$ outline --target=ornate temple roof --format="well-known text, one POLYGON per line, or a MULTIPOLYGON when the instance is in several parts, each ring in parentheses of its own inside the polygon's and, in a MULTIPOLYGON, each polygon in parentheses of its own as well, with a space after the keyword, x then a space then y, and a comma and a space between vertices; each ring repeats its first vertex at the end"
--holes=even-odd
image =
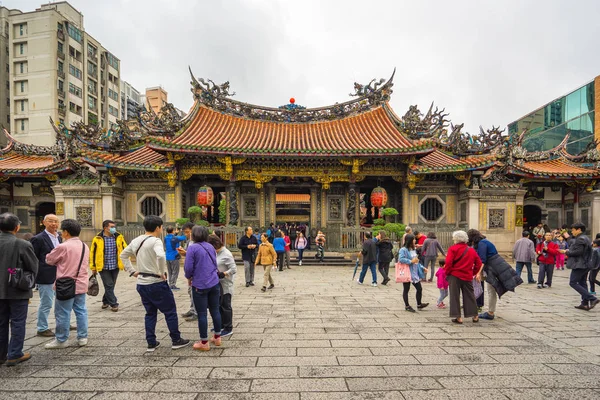
POLYGON ((358 156, 401 155, 427 153, 433 151, 429 140, 408 140, 396 127, 386 110, 387 104, 380 105, 367 111, 337 119, 312 121, 308 123, 275 122, 245 118, 216 111, 198 103, 198 108, 193 119, 181 134, 172 139, 153 137, 149 138, 149 146, 157 150, 226 155, 280 155, 303 156, 311 155, 358 156))
POLYGON ((410 169, 415 173, 433 173, 456 172, 468 171, 488 168, 496 163, 496 156, 491 154, 485 155, 476 155, 468 157, 458 157, 451 155, 439 150, 435 150, 429 154, 419 159, 410 169))
POLYGON ((144 170, 166 170, 171 168, 165 156, 157 152, 146 146, 122 155, 109 153, 97 150, 89 149, 83 149, 80 156, 86 161, 94 165, 102 165, 113 168, 132 168, 144 170))
POLYGON ((514 165, 511 169, 512 174, 534 177, 555 178, 594 178, 600 176, 600 170, 596 168, 585 168, 574 164, 563 159, 552 159, 554 160, 534 161, 528 161, 514 165))
POLYGON ((0 158, 0 176, 5 176, 42 175, 51 175, 56 173, 70 170, 70 163, 65 160, 55 160, 55 158, 51 156, 31 156, 16 154, 12 154, 0 158))

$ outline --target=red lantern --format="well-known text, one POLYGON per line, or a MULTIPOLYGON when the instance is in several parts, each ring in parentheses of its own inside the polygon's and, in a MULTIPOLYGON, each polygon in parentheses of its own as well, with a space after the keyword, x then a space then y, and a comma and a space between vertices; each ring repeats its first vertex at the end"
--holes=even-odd
POLYGON ((214 201, 214 194, 212 188, 208 186, 203 186, 198 190, 197 197, 197 204, 200 206, 212 206, 214 201))
POLYGON ((291 104, 294 104, 295 102, 295 98, 291 97, 293 98, 289 98, 291 99, 289 100, 291 104))
POLYGON ((378 186, 372 190, 370 198, 371 204, 374 207, 383 207, 387 204, 388 196, 386 190, 382 187, 378 186))

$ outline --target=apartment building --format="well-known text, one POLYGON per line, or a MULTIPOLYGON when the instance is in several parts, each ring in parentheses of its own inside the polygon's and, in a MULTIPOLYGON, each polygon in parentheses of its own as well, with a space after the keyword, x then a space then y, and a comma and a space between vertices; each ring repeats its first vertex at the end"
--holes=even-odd
POLYGON ((160 86, 155 87, 146 88, 145 93, 145 106, 148 110, 150 109, 154 110, 155 113, 159 113, 165 103, 166 104, 168 101, 168 94, 165 89, 160 86))
POLYGON ((128 120, 135 117, 137 112, 138 107, 142 106, 143 102, 143 98, 142 94, 126 81, 121 80, 121 118, 128 120))
MULTIPOLYGON (((48 118, 69 125, 75 122, 96 123, 108 129, 120 118, 120 61, 97 40, 85 31, 83 15, 65 1, 45 4, 31 13, 8 9, 8 50, 9 54, 7 87, 10 87, 9 105, 12 112, 7 128, 19 141, 41 145, 52 145, 55 141, 55 135, 48 118)), ((0 10, 0 21, 3 14, 0 10)))

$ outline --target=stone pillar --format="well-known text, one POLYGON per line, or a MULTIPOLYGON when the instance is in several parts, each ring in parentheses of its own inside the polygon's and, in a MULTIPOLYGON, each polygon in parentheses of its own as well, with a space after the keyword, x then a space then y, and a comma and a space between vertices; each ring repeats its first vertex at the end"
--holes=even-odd
POLYGON ((590 193, 594 196, 592 198, 591 213, 591 217, 590 215, 592 221, 591 225, 587 230, 593 234, 588 236, 595 237, 595 234, 600 233, 600 190, 594 190, 590 193))
POLYGON ((359 204, 357 200, 358 189, 356 183, 350 183, 348 190, 348 203, 346 215, 346 225, 350 227, 357 227, 359 223, 357 216, 357 209, 359 208, 359 204))
POLYGON ((522 237, 522 233, 524 229, 523 227, 524 205, 524 197, 527 191, 525 190, 517 190, 517 193, 515 197, 515 205, 516 209, 515 218, 514 234, 515 242, 522 237))
POLYGON ((467 216, 467 222, 468 228, 472 228, 480 230, 487 230, 487 226, 480 226, 480 223, 482 223, 481 219, 486 220, 487 218, 480 218, 480 213, 483 217, 484 209, 480 210, 479 196, 471 196, 470 192, 467 205, 468 209, 467 216))
POLYGON ((174 210, 176 217, 175 219, 181 218, 185 216, 185 213, 183 209, 183 186, 181 182, 179 181, 175 187, 174 206, 174 210))
POLYGON ((310 210, 310 229, 312 229, 317 226, 318 217, 317 213, 318 189, 313 187, 310 190, 311 212, 310 210))
POLYGON ((327 200, 327 190, 326 190, 322 188, 321 191, 321 219, 319 229, 324 229, 327 225, 327 209, 328 205, 327 200))
POLYGON ((410 225, 409 214, 409 190, 406 186, 402 187, 402 200, 401 198, 402 204, 401 223, 405 224, 406 226, 410 225))
POLYGON ((229 182, 227 186, 227 193, 228 217, 227 219, 228 225, 232 225, 235 226, 239 225, 239 220, 238 197, 238 191, 235 182, 229 182))
MULTIPOLYGON (((100 186, 102 210, 102 220, 115 220, 114 211, 114 205, 112 187, 107 183, 103 182, 100 186)), ((96 212, 99 210, 95 210, 96 212)))

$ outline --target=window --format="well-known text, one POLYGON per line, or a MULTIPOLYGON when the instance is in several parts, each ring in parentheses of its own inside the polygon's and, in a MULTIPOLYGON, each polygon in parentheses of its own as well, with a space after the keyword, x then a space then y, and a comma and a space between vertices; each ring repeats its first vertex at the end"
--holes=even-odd
POLYGON ((62 42, 58 42, 58 52, 63 53, 64 51, 64 46, 62 42))
POLYGON ((88 79, 88 92, 93 95, 96 96, 97 94, 97 83, 89 78, 88 79))
POLYGON ((24 63, 22 62, 18 65, 20 65, 20 73, 24 73, 24 63))
POLYGON ((112 116, 118 117, 118 108, 111 105, 109 105, 109 114, 114 115, 112 116))
POLYGON ((78 87, 71 83, 69 83, 69 92, 81 98, 82 96, 82 89, 78 87))
POLYGON ((58 70, 59 72, 63 72, 64 70, 64 66, 63 62, 59 61, 58 62, 58 70))
POLYGON ((64 91, 64 82, 61 80, 59 80, 58 83, 58 88, 60 91, 64 91))
POLYGON ((20 83, 20 91, 22 94, 25 90, 25 83, 26 82, 22 81, 20 83))
POLYGON ((88 96, 88 108, 93 109, 91 110, 96 110, 97 108, 97 101, 94 97, 90 96, 88 96))
POLYGON ((6 52, 7 57, 9 54, 9 46, 6 46, 6 50, 5 48, 6 52))
POLYGON ((81 70, 70 64, 69 65, 69 73, 77 78, 81 80, 82 78, 82 74, 81 70))
POLYGON ((24 45, 25 44, 21 43, 19 45, 19 51, 20 55, 23 55, 24 53, 24 45))
POLYGON ((10 124, 10 115, 7 115, 7 124, 10 124))
POLYGON ((443 215, 443 205, 437 198, 433 197, 429 197, 424 200, 421 204, 420 211, 421 211, 421 215, 426 221, 431 222, 438 221, 443 215))
POLYGON ((154 196, 149 196, 144 199, 141 203, 141 212, 144 217, 150 215, 161 216, 163 209, 163 205, 159 198, 154 196))
POLYGON ((116 101, 118 101, 118 93, 109 88, 108 91, 108 96, 112 99, 116 101))
POLYGON ((24 32, 24 24, 19 24, 19 28, 20 36, 23 36, 24 32))
POLYGON ((10 72, 10 66, 7 62, 6 67, 6 71, 7 73, 10 72))
POLYGON ((97 48, 89 43, 88 44, 87 48, 88 50, 88 56, 94 58, 98 57, 97 56, 97 48))
POLYGON ((82 112, 82 107, 70 102, 69 105, 69 110, 73 113, 81 116, 82 112))
POLYGON ((106 52, 109 65, 111 65, 114 69, 118 70, 119 68, 119 61, 115 56, 108 52, 106 52))
POLYGON ((6 98, 6 103, 7 107, 10 107, 10 98, 6 98))
POLYGON ((80 43, 82 42, 82 38, 81 31, 71 23, 68 23, 67 29, 68 31, 69 36, 75 40, 80 43))
POLYGON ((88 60, 88 72, 90 75, 97 76, 97 65, 88 60))
POLYGON ((23 100, 19 103, 21 103, 21 107, 20 107, 22 112, 26 111, 25 110, 25 100, 23 100))
POLYGON ((21 130, 21 131, 25 131, 25 121, 23 118, 20 122, 21 128, 20 126, 21 130))

